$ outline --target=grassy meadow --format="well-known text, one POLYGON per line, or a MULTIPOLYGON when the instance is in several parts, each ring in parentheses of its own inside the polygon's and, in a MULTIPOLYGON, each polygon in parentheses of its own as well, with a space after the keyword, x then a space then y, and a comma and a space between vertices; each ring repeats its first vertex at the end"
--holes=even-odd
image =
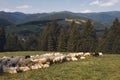
MULTIPOLYGON (((64 63, 51 65, 49 68, 44 69, 32 70, 25 72, 15 74, 11 74, 3 73, 5 74, 0 74, 0 80, 120 80, 120 55, 118 54, 106 54, 102 57, 89 57, 84 60, 80 60, 72 62, 66 62, 64 63)), ((0 53, 0 57, 7 56, 13 56, 26 55, 30 54, 28 55, 43 54, 47 52, 36 52, 32 51, 34 52, 10 52, 0 53)))

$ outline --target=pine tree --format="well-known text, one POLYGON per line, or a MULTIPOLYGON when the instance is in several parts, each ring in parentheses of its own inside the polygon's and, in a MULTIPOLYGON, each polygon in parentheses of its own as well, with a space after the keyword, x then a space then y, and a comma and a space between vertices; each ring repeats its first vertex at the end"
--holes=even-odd
POLYGON ((82 50, 84 51, 82 52, 92 52, 96 50, 96 45, 97 41, 96 32, 95 31, 92 23, 91 20, 88 20, 83 27, 83 29, 81 33, 82 38, 81 39, 81 44, 82 42, 81 49, 82 50))
POLYGON ((60 33, 60 34, 58 38, 58 44, 57 51, 62 51, 63 52, 67 51, 67 44, 68 36, 67 31, 63 26, 60 33))
POLYGON ((68 35, 69 33, 68 37, 67 50, 71 52, 76 51, 77 51, 77 47, 79 34, 79 30, 77 26, 74 21, 73 21, 69 30, 68 35))
POLYGON ((20 38, 18 41, 19 49, 21 51, 26 51, 26 40, 24 38, 20 38))
POLYGON ((49 35, 48 38, 48 51, 55 51, 54 44, 53 36, 49 35))
POLYGON ((19 43, 17 35, 13 32, 10 34, 8 34, 6 41, 5 49, 9 51, 16 51, 20 50, 19 45, 19 43))
MULTIPOLYGON (((51 48, 54 48, 52 49, 48 49, 51 50, 56 51, 57 49, 58 42, 57 44, 58 40, 58 37, 60 33, 60 29, 58 24, 56 20, 54 20, 51 25, 49 30, 49 34, 48 39, 49 37, 48 42, 53 43, 51 45, 52 47, 51 48), (49 39, 50 39, 50 40, 49 41, 49 39), (52 41, 53 42, 51 42, 51 41, 52 41)), ((49 44, 50 43, 48 43, 48 44, 49 44)), ((50 48, 50 45, 49 47, 50 48)))
POLYGON ((0 28, 0 51, 4 51, 5 42, 6 40, 5 34, 5 30, 2 26, 2 28, 0 28))
POLYGON ((50 30, 49 26, 48 25, 46 26, 45 27, 42 33, 41 34, 39 41, 39 46, 40 50, 45 51, 49 50, 48 49, 48 38, 50 30))
POLYGON ((111 53, 116 52, 117 54, 117 51, 120 51, 116 49, 120 49, 119 48, 117 44, 118 43, 119 45, 119 42, 115 42, 120 40, 119 39, 120 34, 119 36, 120 32, 120 24, 118 18, 116 18, 113 22, 113 24, 109 30, 108 34, 107 32, 107 37, 105 39, 104 43, 102 47, 102 51, 104 52, 111 53))
POLYGON ((103 47, 105 43, 105 40, 107 36, 108 32, 108 28, 106 27, 105 26, 103 36, 101 37, 99 37, 97 47, 96 51, 98 52, 102 52, 103 47))
POLYGON ((76 51, 78 52, 82 52, 84 50, 80 47, 82 47, 82 39, 80 31, 79 30, 78 37, 77 46, 76 51))
POLYGON ((53 50, 56 51, 57 49, 58 41, 58 37, 60 33, 60 29, 58 24, 57 21, 58 20, 53 20, 53 21, 50 28, 50 35, 52 38, 53 43, 52 41, 53 45, 53 50))
POLYGON ((108 32, 108 28, 106 27, 105 27, 103 36, 104 40, 107 36, 108 32))
POLYGON ((29 35, 26 41, 26 50, 30 50, 33 51, 38 50, 38 36, 35 34, 31 34, 33 35, 29 35))
POLYGON ((115 40, 112 47, 112 52, 115 53, 119 53, 120 55, 120 36, 117 36, 115 39, 115 40))

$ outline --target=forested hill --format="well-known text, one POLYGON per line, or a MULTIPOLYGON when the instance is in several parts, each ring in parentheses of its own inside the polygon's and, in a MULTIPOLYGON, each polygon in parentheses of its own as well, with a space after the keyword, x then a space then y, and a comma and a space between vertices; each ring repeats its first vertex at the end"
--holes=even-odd
POLYGON ((12 25, 14 24, 6 19, 2 18, 0 18, 0 26, 4 27, 5 26, 12 25))
MULTIPOLYGON (((0 14, 0 19, 3 19, 0 21, 0 25, 5 24, 3 23, 9 24, 7 25, 5 25, 2 27, 7 26, 7 33, 14 32, 16 32, 21 35, 25 35, 31 33, 40 33, 41 31, 46 25, 47 24, 51 23, 54 19, 58 20, 58 22, 60 25, 69 26, 70 24, 68 20, 66 22, 66 19, 71 19, 76 20, 77 23, 81 23, 81 21, 89 19, 91 19, 94 24, 96 31, 97 32, 99 33, 97 34, 102 34, 105 27, 106 27, 110 28, 110 24, 111 25, 114 18, 116 17, 120 18, 119 12, 120 14, 120 12, 116 11, 110 12, 92 13, 75 13, 67 11, 56 12, 48 13, 41 13, 31 14, 27 14, 19 12, 5 12, 1 11, 0 14), (8 26, 8 25, 12 25, 10 24, 15 24, 11 26, 8 26)), ((81 26, 81 24, 78 25, 81 26)))
POLYGON ((27 14, 19 12, 5 12, 1 11, 0 14, 0 18, 3 18, 8 20, 9 21, 10 21, 15 24, 19 24, 31 21, 38 20, 54 19, 55 19, 67 17, 69 16, 69 18, 71 18, 75 17, 73 18, 77 17, 76 18, 78 17, 85 18, 83 17, 88 18, 94 20, 98 22, 107 24, 111 24, 111 23, 115 17, 119 18, 120 20, 120 11, 114 11, 106 12, 92 13, 75 13, 67 11, 56 12, 48 13, 41 13, 31 14, 27 14))
MULTIPOLYGON (((14 32, 8 33, 8 35, 5 34, 6 31, 4 27, 0 28, 0 51, 33 51, 37 50, 44 51, 58 51, 67 52, 65 51, 72 52, 97 52, 114 53, 120 53, 120 32, 120 22, 118 18, 115 18, 112 24, 109 29, 106 26, 105 28, 102 35, 100 36, 98 36, 95 27, 94 29, 93 21, 89 19, 87 20, 83 20, 81 21, 85 23, 84 24, 80 26, 83 28, 78 27, 77 23, 74 21, 71 22, 68 29, 65 24, 60 26, 60 25, 58 22, 58 20, 54 20, 49 24, 45 26, 44 26, 43 30, 39 35, 35 33, 34 33, 27 31, 32 34, 30 34, 23 37, 23 36, 21 37, 14 32)), ((69 19, 66 20, 70 21, 69 19)), ((32 25, 30 26, 33 27, 32 25)), ((19 27, 21 27, 20 25, 19 27)), ((31 28, 33 29, 35 28, 31 28)))

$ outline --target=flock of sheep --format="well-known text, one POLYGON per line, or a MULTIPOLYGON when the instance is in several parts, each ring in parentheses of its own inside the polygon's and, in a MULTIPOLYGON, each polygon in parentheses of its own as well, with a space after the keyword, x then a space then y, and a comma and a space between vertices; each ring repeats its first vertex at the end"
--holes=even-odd
POLYGON ((92 54, 88 52, 84 53, 82 52, 78 52, 80 53, 71 53, 67 54, 57 53, 48 53, 40 55, 30 56, 29 55, 25 56, 20 56, 12 57, 14 56, 10 57, 4 57, 0 58, 0 73, 4 73, 2 72, 9 73, 17 73, 26 71, 34 69, 45 68, 51 67, 50 66, 50 65, 58 63, 60 63, 68 61, 75 61, 79 59, 84 59, 88 56, 100 56, 104 55, 100 52, 98 53, 94 53, 92 54))

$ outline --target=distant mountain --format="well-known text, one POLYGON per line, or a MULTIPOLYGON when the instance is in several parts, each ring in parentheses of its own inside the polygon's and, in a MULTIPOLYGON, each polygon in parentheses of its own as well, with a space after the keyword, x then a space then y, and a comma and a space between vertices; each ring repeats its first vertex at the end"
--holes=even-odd
POLYGON ((38 14, 40 13, 36 14, 26 14, 19 12, 8 12, 0 11, 0 18, 6 19, 7 20, 13 23, 14 24, 18 24, 25 23, 26 22, 35 20, 46 15, 46 13, 44 13, 38 14))
POLYGON ((78 25, 81 29, 81 22, 88 20, 86 19, 91 19, 94 24, 95 29, 97 33, 103 33, 105 25, 106 26, 109 28, 112 23, 113 19, 116 17, 118 17, 120 20, 120 11, 103 12, 97 13, 75 13, 67 11, 56 12, 48 13, 42 13, 30 14, 26 14, 19 12, 5 12, 1 11, 0 14, 0 25, 5 26, 9 25, 14 24, 14 27, 13 25, 8 27, 7 29, 7 33, 12 32, 10 31, 15 31, 19 34, 24 34, 28 35, 30 33, 34 33, 32 32, 38 33, 43 29, 45 25, 51 23, 55 18, 58 21, 59 25, 69 26, 71 21, 69 20, 73 20, 77 22, 75 23, 78 23, 78 25))
POLYGON ((13 23, 14 24, 18 24, 16 23, 22 22, 22 21, 27 15, 23 13, 17 12, 12 13, 10 12, 5 12, 1 11, 0 14, 0 18, 6 19, 7 20, 13 23))
POLYGON ((86 17, 99 22, 105 24, 109 24, 107 25, 112 24, 112 22, 116 17, 120 19, 120 11, 109 11, 111 12, 107 12, 93 13, 77 13, 78 16, 81 16, 86 17))
POLYGON ((111 23, 115 17, 118 17, 120 20, 120 11, 114 11, 106 12, 92 13, 75 13, 67 11, 56 12, 48 13, 44 13, 30 14, 26 14, 19 12, 5 12, 1 11, 0 14, 0 18, 6 19, 11 22, 15 24, 19 24, 31 21, 38 20, 45 20, 58 19, 62 19, 66 17, 67 18, 78 18, 78 17, 82 19, 83 18, 88 18, 101 23, 106 24, 111 24, 111 23))
POLYGON ((47 16, 43 16, 39 18, 36 18, 36 20, 31 21, 33 20, 20 24, 16 25, 16 29, 14 26, 15 29, 13 30, 18 29, 16 30, 18 33, 22 33, 23 31, 25 34, 23 35, 27 35, 27 32, 26 34, 25 32, 26 30, 28 33, 28 30, 32 32, 39 33, 43 30, 44 26, 51 23, 53 20, 57 20, 57 21, 59 25, 63 25, 67 27, 70 25, 70 22, 64 20, 67 18, 72 19, 82 19, 87 20, 87 18, 83 17, 75 16, 71 14, 61 13, 49 13, 51 14, 47 14, 47 16))
POLYGON ((5 27, 6 26, 13 25, 11 22, 6 19, 2 18, 0 18, 0 27, 5 27))

